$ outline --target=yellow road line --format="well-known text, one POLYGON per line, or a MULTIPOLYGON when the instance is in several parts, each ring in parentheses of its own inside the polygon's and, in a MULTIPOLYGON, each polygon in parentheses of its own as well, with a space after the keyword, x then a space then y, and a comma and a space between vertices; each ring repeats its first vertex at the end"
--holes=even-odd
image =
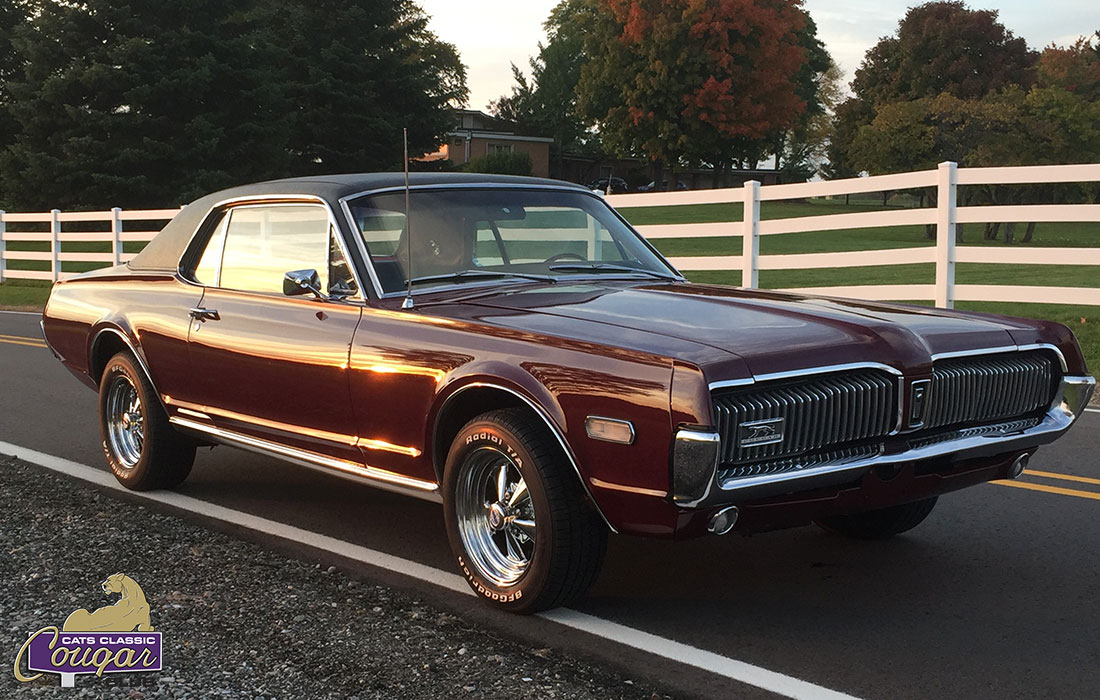
POLYGON ((1018 481, 1002 481, 989 482, 993 484, 1062 495, 1071 496, 1092 500, 1100 501, 1100 493, 1077 490, 1018 481))
POLYGON ((1024 474, 1039 477, 1057 479, 1076 482, 1096 485, 1100 485, 1100 479, 1050 472, 1034 470, 1024 470, 1024 474))
POLYGON ((45 348, 47 347, 44 341, 29 337, 17 336, 12 336, 0 334, 0 343, 5 343, 40 348, 45 348))

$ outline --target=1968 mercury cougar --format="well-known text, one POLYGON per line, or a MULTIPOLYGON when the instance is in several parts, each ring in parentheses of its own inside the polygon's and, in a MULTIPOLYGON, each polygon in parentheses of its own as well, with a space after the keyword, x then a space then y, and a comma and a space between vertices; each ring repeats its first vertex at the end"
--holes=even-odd
POLYGON ((55 285, 44 315, 44 336, 60 361, 99 395, 103 450, 117 480, 134 490, 172 487, 187 478, 198 445, 227 444, 442 503, 456 564, 479 595, 510 611, 531 612, 567 603, 584 594, 599 572, 609 532, 675 538, 776 529, 814 522, 843 535, 872 539, 904 532, 925 519, 941 493, 1019 474, 1036 448, 1064 434, 1086 405, 1094 385, 1073 334, 1060 324, 968 313, 689 283, 596 194, 572 184, 527 178, 426 174, 414 176, 408 191, 400 173, 280 180, 218 192, 190 204, 129 264, 76 276, 55 285))

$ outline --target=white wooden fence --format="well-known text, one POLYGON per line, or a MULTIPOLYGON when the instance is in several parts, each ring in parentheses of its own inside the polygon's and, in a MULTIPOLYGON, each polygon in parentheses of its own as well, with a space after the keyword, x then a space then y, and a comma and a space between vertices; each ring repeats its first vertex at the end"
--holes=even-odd
MULTIPOLYGON (((990 168, 960 168, 948 161, 935 170, 823 182, 764 186, 752 180, 740 188, 661 193, 610 195, 607 202, 617 207, 680 205, 742 202, 746 213, 743 221, 639 226, 639 231, 649 239, 742 236, 741 255, 669 258, 680 270, 742 270, 742 286, 757 288, 759 270, 788 270, 935 263, 935 280, 927 284, 861 285, 797 288, 792 291, 869 299, 934 300, 937 306, 952 307, 956 300, 1100 305, 1100 288, 1077 287, 955 284, 955 263, 1023 264, 1051 266, 1051 280, 1057 280, 1057 265, 1100 265, 1100 240, 1091 248, 1042 248, 1030 246, 957 246, 954 224, 1010 222, 1100 222, 1100 204, 1061 205, 957 206, 957 187, 971 185, 1100 182, 1100 164, 990 168), (759 254, 759 236, 898 226, 906 225, 936 225, 936 246, 846 252, 767 255, 759 254), (937 187, 937 207, 904 209, 760 220, 760 202, 921 188, 937 187)), ((6 279, 58 280, 74 273, 61 271, 63 261, 113 265, 134 257, 123 250, 126 242, 147 242, 158 232, 147 224, 171 220, 179 210, 113 210, 101 212, 0 213, 0 283, 6 279), (110 252, 70 252, 62 249, 69 242, 110 242, 110 252), (10 269, 6 263, 13 260, 48 261, 50 270, 10 269), (6 250, 8 242, 49 242, 48 250, 6 250), (103 231, 65 231, 65 223, 100 222, 103 231), (138 222, 144 230, 125 230, 124 222, 138 222), (50 230, 26 231, 26 226, 46 228, 50 230)))
POLYGON ((45 213, 11 213, 0 211, 0 282, 10 279, 26 279, 56 281, 76 273, 62 271, 62 262, 96 263, 100 266, 117 265, 132 258, 136 254, 123 251, 126 242, 148 242, 158 233, 161 227, 177 215, 180 209, 142 210, 123 210, 115 208, 109 211, 91 212, 62 212, 56 209, 45 213), (97 242, 110 244, 110 252, 86 252, 64 251, 64 243, 97 242), (50 262, 50 270, 11 269, 7 262, 16 260, 50 262), (76 222, 98 222, 103 231, 66 231, 64 225, 76 222), (49 242, 48 250, 7 250, 7 243, 38 243, 49 242), (124 230, 124 222, 140 222, 145 230, 124 230), (161 223, 155 230, 149 230, 148 223, 161 223), (48 225, 49 231, 35 231, 26 229, 44 229, 43 223, 48 225))
MULTIPOLYGON (((947 161, 934 170, 820 182, 764 186, 752 180, 740 188, 680 192, 609 195, 606 200, 617 208, 743 202, 745 217, 739 222, 637 226, 646 238, 704 238, 720 236, 742 236, 741 255, 669 258, 680 271, 715 270, 741 270, 743 287, 758 287, 758 271, 936 263, 934 284, 860 285, 798 288, 791 291, 884 300, 934 300, 938 307, 952 307, 957 300, 1100 305, 1100 288, 955 284, 955 263, 1100 266, 1100 230, 1095 248, 1056 248, 956 245, 955 224, 1029 222, 1100 222, 1100 204, 987 206, 958 206, 956 194, 958 186, 1100 182, 1100 164, 979 168, 960 168, 947 161), (759 254, 759 236, 897 226, 906 225, 936 225, 936 246, 846 252, 770 255, 759 254), (760 202, 922 188, 937 187, 936 208, 917 208, 760 220, 760 202)), ((1057 267, 1051 267, 1051 281, 1058 280, 1057 267)))

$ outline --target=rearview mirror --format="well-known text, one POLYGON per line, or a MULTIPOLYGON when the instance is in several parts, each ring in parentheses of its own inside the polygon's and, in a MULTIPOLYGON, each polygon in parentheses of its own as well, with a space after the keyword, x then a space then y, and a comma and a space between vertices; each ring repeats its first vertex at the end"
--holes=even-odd
POLYGON ((312 269, 285 272, 283 283, 283 294, 289 296, 296 296, 311 293, 320 299, 326 298, 320 289, 321 283, 317 271, 312 269))

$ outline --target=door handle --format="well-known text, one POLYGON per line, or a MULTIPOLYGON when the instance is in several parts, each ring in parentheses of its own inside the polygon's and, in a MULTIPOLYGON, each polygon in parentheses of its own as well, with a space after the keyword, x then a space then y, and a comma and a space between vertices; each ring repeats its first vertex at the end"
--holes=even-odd
POLYGON ((189 309, 189 314, 191 318, 201 321, 210 320, 220 320, 220 316, 217 310, 200 307, 189 309))

